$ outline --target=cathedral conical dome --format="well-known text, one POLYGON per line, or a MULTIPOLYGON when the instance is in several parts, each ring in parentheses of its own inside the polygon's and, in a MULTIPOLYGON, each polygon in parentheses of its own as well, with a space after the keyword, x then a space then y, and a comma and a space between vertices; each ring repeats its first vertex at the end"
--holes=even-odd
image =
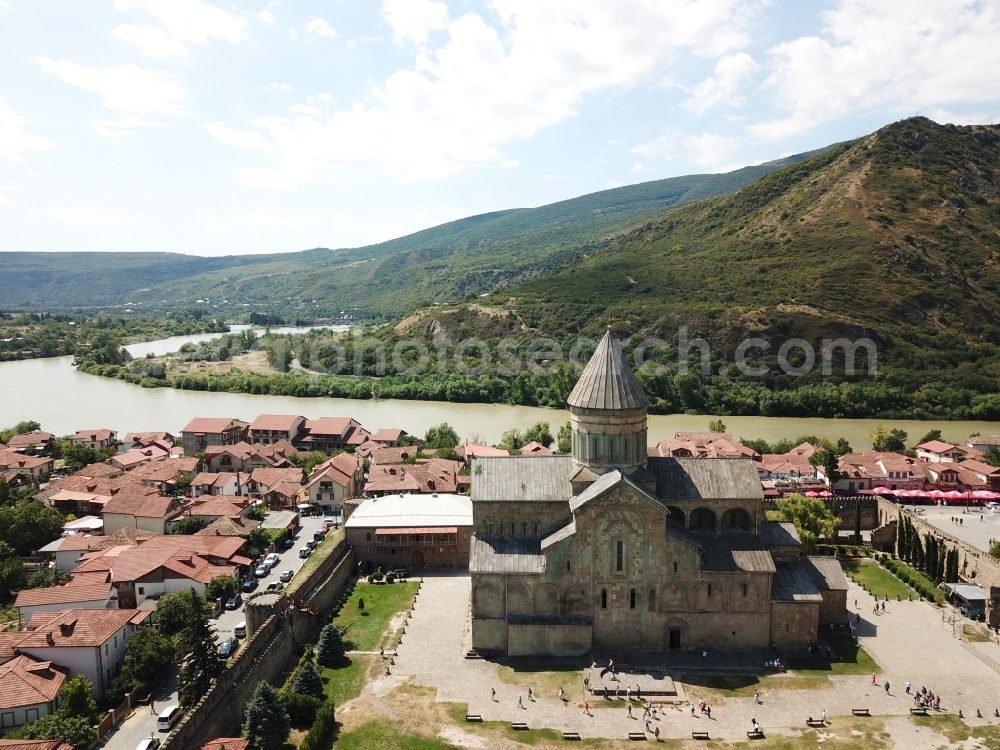
POLYGON ((644 464, 646 459, 647 410, 648 400, 637 378, 629 367, 619 344, 609 329, 601 340, 575 386, 568 400, 571 416, 573 458, 577 463, 602 471, 615 467, 630 469, 644 464))
POLYGON ((619 409, 643 409, 648 407, 648 401, 639 382, 627 364, 619 343, 609 328, 599 343, 595 351, 581 375, 568 399, 568 405, 575 408, 608 410, 619 409))

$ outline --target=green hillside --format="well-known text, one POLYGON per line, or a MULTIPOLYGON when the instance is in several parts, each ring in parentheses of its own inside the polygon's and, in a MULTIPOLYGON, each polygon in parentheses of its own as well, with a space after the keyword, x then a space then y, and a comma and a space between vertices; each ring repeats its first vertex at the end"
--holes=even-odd
POLYGON ((527 280, 557 268, 593 244, 640 223, 668 208, 737 189, 784 165, 799 162, 811 154, 802 154, 728 173, 683 176, 607 190, 536 208, 512 209, 462 219, 379 244, 353 249, 315 249, 297 253, 206 258, 166 253, 0 253, 0 307, 66 308, 134 304, 157 308, 182 307, 199 299, 226 300, 232 305, 283 313, 290 317, 332 314, 348 307, 361 316, 385 319, 425 302, 459 300, 469 294, 482 294, 527 280))

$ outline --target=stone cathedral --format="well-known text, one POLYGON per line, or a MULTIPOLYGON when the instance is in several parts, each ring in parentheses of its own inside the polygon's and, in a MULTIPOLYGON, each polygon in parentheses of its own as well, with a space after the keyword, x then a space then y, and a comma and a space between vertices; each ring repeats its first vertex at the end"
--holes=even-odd
POLYGON ((665 651, 672 649, 800 648, 815 640, 822 625, 846 621, 846 579, 836 559, 803 556, 793 526, 764 519, 762 487, 753 460, 647 457, 647 399, 610 330, 603 337, 570 396, 572 456, 478 458, 472 467, 473 538, 470 554, 473 647, 480 653, 515 656, 584 654, 592 650, 665 651))

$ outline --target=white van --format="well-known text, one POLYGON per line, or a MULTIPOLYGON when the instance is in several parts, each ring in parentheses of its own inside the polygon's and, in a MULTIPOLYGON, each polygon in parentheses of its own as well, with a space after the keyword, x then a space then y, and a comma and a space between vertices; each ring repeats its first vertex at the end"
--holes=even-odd
POLYGON ((181 710, 179 705, 175 704, 167 707, 157 716, 157 727, 158 731, 169 731, 180 716, 181 710))
POLYGON ((233 636, 237 638, 246 638, 246 621, 241 621, 233 628, 233 636))

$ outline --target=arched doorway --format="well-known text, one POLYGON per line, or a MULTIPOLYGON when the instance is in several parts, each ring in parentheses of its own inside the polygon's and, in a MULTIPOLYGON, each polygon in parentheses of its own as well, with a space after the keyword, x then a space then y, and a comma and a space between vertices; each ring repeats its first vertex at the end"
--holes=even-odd
POLYGON ((424 565, 424 553, 420 550, 413 550, 411 557, 411 568, 422 568, 424 565))
POLYGON ((723 530, 732 531, 738 530, 741 531, 749 531, 751 524, 751 518, 748 512, 742 508, 731 508, 724 513, 722 517, 722 524, 723 530))
POLYGON ((694 531, 715 531, 716 525, 716 517, 714 512, 708 508, 700 507, 692 511, 689 516, 689 530, 694 531))

